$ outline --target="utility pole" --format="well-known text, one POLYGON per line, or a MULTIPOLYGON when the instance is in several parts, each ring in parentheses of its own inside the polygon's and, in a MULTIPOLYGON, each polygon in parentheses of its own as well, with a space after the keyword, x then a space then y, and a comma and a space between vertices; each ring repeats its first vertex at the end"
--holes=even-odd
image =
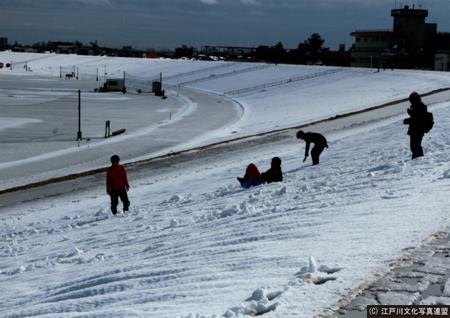
POLYGON ((80 148, 80 141, 82 140, 81 123, 81 90, 78 90, 78 133, 77 135, 78 145, 80 148))

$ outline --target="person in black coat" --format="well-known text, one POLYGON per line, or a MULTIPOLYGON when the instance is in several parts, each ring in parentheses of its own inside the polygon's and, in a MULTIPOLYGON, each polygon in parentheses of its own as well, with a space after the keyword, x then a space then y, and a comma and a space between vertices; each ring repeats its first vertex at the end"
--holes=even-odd
POLYGON ((265 172, 260 175, 259 169, 252 163, 247 167, 245 177, 236 179, 240 182, 244 182, 252 180, 264 180, 268 183, 277 182, 283 182, 283 177, 281 167, 282 160, 278 157, 273 157, 271 163, 271 168, 265 172))
POLYGON ((278 157, 273 157, 271 163, 271 168, 265 172, 261 174, 261 179, 267 181, 267 183, 277 182, 281 182, 283 181, 283 177, 281 167, 282 160, 278 157))
POLYGON ((411 104, 410 108, 407 109, 407 113, 409 114, 410 118, 405 119, 403 122, 405 125, 409 125, 408 131, 407 133, 410 137, 410 148, 412 152, 412 159, 423 156, 423 150, 421 144, 425 132, 424 128, 424 124, 428 112, 427 107, 421 100, 420 96, 417 92, 413 92, 409 97, 409 100, 411 104))
POLYGON ((305 141, 306 142, 305 153, 305 157, 303 161, 304 162, 305 162, 308 156, 309 152, 310 143, 314 143, 314 147, 311 151, 311 155, 313 163, 313 165, 315 165, 319 164, 319 157, 322 152, 325 148, 329 148, 326 138, 322 135, 317 133, 311 133, 313 132, 304 133, 301 129, 297 134, 297 139, 300 139, 305 141))

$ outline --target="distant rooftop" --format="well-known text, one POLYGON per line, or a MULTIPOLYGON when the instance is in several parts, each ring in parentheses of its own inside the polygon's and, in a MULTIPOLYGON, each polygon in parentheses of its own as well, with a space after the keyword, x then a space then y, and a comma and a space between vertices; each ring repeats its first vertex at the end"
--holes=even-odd
POLYGON ((382 36, 389 37, 401 37, 405 36, 405 32, 397 32, 390 29, 381 29, 377 30, 358 30, 351 33, 350 32, 350 36, 358 36, 369 37, 374 36, 378 37, 382 36))
POLYGON ((428 15, 428 10, 420 9, 414 9, 414 4, 412 9, 408 8, 410 7, 406 5, 403 9, 395 9, 391 10, 391 16, 408 16, 423 17, 427 17, 428 15))
POLYGON ((371 30, 356 30, 355 33, 369 33, 386 32, 393 32, 393 30, 391 29, 380 29, 376 30, 375 29, 371 30))

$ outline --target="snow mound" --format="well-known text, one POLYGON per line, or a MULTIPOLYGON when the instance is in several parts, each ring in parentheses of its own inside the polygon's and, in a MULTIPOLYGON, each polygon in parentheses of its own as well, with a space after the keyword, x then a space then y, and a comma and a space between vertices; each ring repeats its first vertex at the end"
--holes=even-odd
POLYGON ((337 279, 337 277, 329 275, 330 274, 335 273, 341 270, 341 268, 333 268, 323 265, 318 268, 315 259, 310 255, 309 262, 309 266, 303 266, 297 274, 293 275, 298 278, 300 282, 304 282, 308 284, 312 284, 319 285, 326 283, 328 281, 337 279), (323 276, 321 273, 328 275, 323 276))
POLYGON ((223 316, 227 318, 233 318, 238 317, 241 315, 245 315, 256 316, 265 314, 271 311, 274 311, 277 307, 281 306, 281 302, 273 302, 271 301, 279 296, 284 292, 279 291, 275 292, 268 292, 265 286, 258 289, 253 292, 251 297, 246 300, 247 303, 237 307, 230 308, 223 316))

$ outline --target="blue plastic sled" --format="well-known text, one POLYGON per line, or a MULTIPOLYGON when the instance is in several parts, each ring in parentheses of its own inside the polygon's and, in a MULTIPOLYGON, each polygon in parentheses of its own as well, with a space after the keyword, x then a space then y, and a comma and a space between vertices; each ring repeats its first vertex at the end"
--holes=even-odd
POLYGON ((249 180, 251 181, 247 181, 241 182, 241 186, 244 188, 250 188, 252 186, 257 186, 263 184, 267 183, 266 182, 265 180, 249 180))

